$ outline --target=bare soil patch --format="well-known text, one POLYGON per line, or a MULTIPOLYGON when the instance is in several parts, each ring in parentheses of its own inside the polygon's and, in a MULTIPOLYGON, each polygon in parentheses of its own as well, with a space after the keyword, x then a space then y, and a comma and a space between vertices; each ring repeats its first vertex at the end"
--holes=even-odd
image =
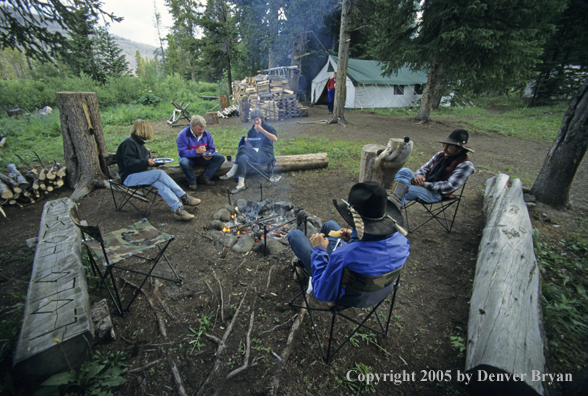
MULTIPOLYGON (((121 390, 124 395, 176 395, 176 387, 167 359, 171 358, 177 366, 187 394, 196 394, 214 367, 217 344, 204 336, 201 349, 193 349, 190 327, 197 331, 204 315, 210 319, 208 333, 221 339, 243 297, 244 301, 224 351, 219 375, 207 387, 204 394, 269 394, 273 377, 279 373, 279 395, 352 393, 343 382, 348 371, 361 364, 371 367, 371 373, 415 373, 414 377, 401 383, 381 382, 375 386, 376 392, 418 395, 465 394, 465 388, 454 380, 457 370, 464 371, 464 359, 450 343, 450 335, 467 339, 468 305, 484 218, 482 211, 484 182, 498 172, 519 176, 529 188, 537 174, 551 144, 471 131, 470 144, 476 151, 471 157, 477 169, 467 185, 454 230, 449 234, 436 224, 431 224, 410 235, 411 255, 403 273, 389 337, 373 337, 375 344, 358 338, 359 346, 346 345, 331 366, 323 364, 307 315, 294 339, 290 357, 283 370, 274 354, 282 354, 296 310, 285 305, 298 290, 289 268, 293 254, 289 248, 277 255, 265 257, 254 253, 243 255, 222 247, 213 241, 216 232, 209 228, 212 214, 228 203, 226 189, 235 187, 233 182, 220 182, 214 187, 200 187, 195 196, 203 200, 192 212, 196 215, 195 221, 184 223, 174 221, 171 211, 161 199, 157 200, 149 218, 154 226, 176 236, 168 250, 168 257, 184 281, 184 286, 163 283, 160 296, 177 320, 172 319, 159 307, 155 307, 166 321, 167 338, 161 337, 154 312, 144 297, 140 296, 124 319, 113 315, 117 340, 96 344, 98 350, 126 350, 129 356, 127 362, 134 370, 158 359, 160 363, 141 372, 127 375, 127 382, 121 390), (252 309, 254 314, 251 358, 257 364, 229 380, 225 380, 226 374, 243 364, 246 336, 252 309), (450 370, 452 381, 420 381, 431 370, 450 370), (221 291, 214 271, 222 287, 224 305, 221 312, 221 291)), ((347 112, 348 127, 310 123, 328 118, 326 107, 312 107, 308 118, 273 123, 281 139, 312 135, 355 141, 360 145, 371 143, 386 144, 389 138, 410 136, 415 143, 415 156, 421 164, 439 150, 440 144, 434 141, 444 138, 455 128, 469 126, 452 120, 421 125, 405 118, 357 112, 347 112)), ((284 173, 278 187, 271 187, 265 182, 264 197, 288 201, 325 221, 334 220, 344 224, 332 204, 332 198, 345 198, 358 177, 346 170, 331 168, 325 170, 284 173)), ((37 236, 42 203, 23 208, 6 207, 7 218, 0 218, 2 230, 0 276, 3 309, 16 302, 9 292, 26 292, 34 255, 26 246, 25 239, 37 236)), ((541 206, 531 210, 533 223, 545 237, 556 240, 575 229, 588 212, 587 166, 583 163, 571 190, 573 210, 557 211, 541 206)), ((114 230, 138 221, 141 216, 130 207, 115 213, 109 189, 94 192, 80 202, 79 211, 82 218, 106 231, 114 230)), ((260 200, 259 181, 249 180, 249 188, 237 197, 252 200, 260 200)), ((168 136, 173 143, 178 131, 162 121, 153 124, 157 134, 168 136)), ((209 127, 211 131, 226 125, 244 125, 234 118, 209 127)), ((91 289, 91 295, 97 300, 107 296, 103 289, 91 289)), ((64 190, 52 197, 68 196, 72 190, 64 190)), ((419 210, 413 210, 410 216, 421 217, 419 210)), ((326 326, 324 315, 318 327, 326 326)), ((125 294, 133 289, 126 285, 125 294)))

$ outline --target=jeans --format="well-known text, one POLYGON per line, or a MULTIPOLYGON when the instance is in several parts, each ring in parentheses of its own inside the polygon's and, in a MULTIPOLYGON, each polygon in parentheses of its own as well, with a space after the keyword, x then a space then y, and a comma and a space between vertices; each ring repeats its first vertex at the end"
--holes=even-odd
POLYGON ((408 186, 408 190, 404 197, 402 201, 402 205, 404 205, 405 200, 414 200, 418 198, 423 201, 429 203, 433 203, 438 202, 442 200, 442 196, 438 193, 430 190, 424 187, 420 186, 411 185, 411 181, 415 176, 411 170, 407 168, 403 168, 397 172, 394 180, 399 181, 408 186))
POLYGON ((179 162, 180 167, 190 185, 196 182, 196 176, 195 178, 193 167, 196 166, 206 166, 205 170, 202 172, 201 176, 206 178, 210 180, 214 174, 225 161, 224 155, 216 154, 208 160, 205 159, 201 156, 190 158, 180 157, 179 162))
POLYGON ((242 145, 238 150, 235 161, 238 166, 236 177, 245 177, 247 172, 247 161, 254 163, 258 163, 263 164, 271 161, 273 157, 271 154, 260 151, 256 151, 254 148, 244 145, 242 145))
POLYGON ((328 111, 332 113, 334 108, 334 101, 335 93, 335 89, 329 89, 328 92, 328 111))
MULTIPOLYGON (((311 263, 311 256, 313 249, 312 245, 309 240, 301 230, 293 230, 288 233, 288 239, 292 249, 295 254, 300 260, 309 274, 312 274, 311 263)), ((333 220, 324 223, 319 232, 327 235, 331 231, 336 231, 342 228, 333 220)), ((337 242, 338 238, 328 237, 329 243, 327 249, 327 253, 329 256, 334 249, 337 242)), ((339 245, 347 244, 341 240, 339 245)))
POLYGON ((174 214, 179 207, 183 206, 178 198, 186 194, 177 184, 173 179, 162 170, 150 170, 145 172, 134 173, 127 176, 123 184, 127 186, 146 185, 150 185, 156 187, 158 191, 158 193, 172 209, 174 214))

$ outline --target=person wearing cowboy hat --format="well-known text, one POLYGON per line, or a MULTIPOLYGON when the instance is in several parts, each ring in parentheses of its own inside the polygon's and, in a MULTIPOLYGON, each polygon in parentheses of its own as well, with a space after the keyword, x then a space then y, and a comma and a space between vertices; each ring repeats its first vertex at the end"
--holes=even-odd
POLYGON ((389 198, 399 210, 404 205, 404 201, 419 199, 424 202, 433 203, 441 201, 444 197, 449 198, 453 192, 460 188, 475 171, 474 164, 468 159, 468 152, 474 152, 474 150, 466 146, 469 138, 468 132, 463 129, 456 129, 444 140, 436 141, 443 144, 443 149, 434 156, 414 173, 409 168, 403 168, 396 174, 389 198))
POLYGON ((402 267, 408 258, 410 245, 406 236, 406 231, 402 228, 403 220, 401 213, 387 198, 387 192, 381 184, 371 181, 356 184, 351 188, 347 201, 333 200, 334 205, 344 219, 353 229, 342 229, 335 221, 329 221, 322 226, 320 232, 312 235, 309 241, 301 230, 293 230, 287 235, 292 249, 311 278, 311 285, 315 298, 322 301, 332 302, 345 293, 344 289, 339 289, 343 268, 368 276, 380 276, 402 267), (336 237, 329 236, 331 231, 338 231, 336 237))

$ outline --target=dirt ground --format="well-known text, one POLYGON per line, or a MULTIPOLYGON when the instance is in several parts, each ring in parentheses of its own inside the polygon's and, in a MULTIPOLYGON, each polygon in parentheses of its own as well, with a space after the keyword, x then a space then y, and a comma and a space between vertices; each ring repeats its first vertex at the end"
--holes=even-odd
MULTIPOLYGON (((192 212, 196 215, 195 221, 184 223, 174 221, 171 212, 162 200, 157 200, 149 218, 152 224, 175 237, 168 251, 168 257, 184 281, 182 287, 165 282, 161 287, 160 297, 170 309, 173 318, 156 305, 157 314, 164 318, 167 337, 161 336, 154 310, 141 294, 124 319, 112 312, 117 340, 100 341, 94 348, 98 350, 124 350, 128 352, 127 362, 133 370, 158 360, 153 366, 126 376, 127 381, 120 390, 123 395, 173 395, 177 393, 168 358, 176 364, 187 395, 197 394, 214 368, 216 359, 220 359, 220 368, 201 394, 270 394, 277 383, 279 395, 319 394, 323 395, 356 394, 345 382, 348 371, 355 380, 359 372, 415 374, 399 383, 381 382, 373 387, 378 394, 419 395, 462 395, 467 389, 455 380, 457 370, 464 370, 465 359, 451 343, 451 335, 467 340, 468 306, 484 219, 482 211, 485 180, 501 172, 519 177, 529 189, 542 164, 551 143, 524 140, 471 130, 470 145, 476 151, 470 156, 477 170, 468 183, 453 231, 449 235, 439 226, 432 223, 410 235, 411 255, 402 275, 388 337, 356 337, 357 344, 344 347, 330 366, 324 365, 307 314, 292 341, 290 355, 284 367, 276 356, 283 353, 297 310, 286 305, 298 288, 289 269, 293 253, 288 249, 275 256, 236 253, 214 242, 216 232, 209 228, 212 214, 228 203, 226 188, 235 186, 233 182, 220 182, 214 187, 200 187, 195 196, 203 200, 192 212), (222 353, 217 356, 218 344, 206 337, 201 338, 201 348, 196 347, 194 333, 208 319, 207 333, 221 339, 227 330, 242 300, 242 305, 222 353), (256 363, 227 381, 227 374, 244 364, 248 327, 253 317, 250 363, 256 363), (450 370, 452 381, 430 381, 427 375, 438 370, 450 370)), ((374 143, 386 145, 388 138, 410 136, 415 143, 415 164, 423 163, 441 148, 438 141, 460 126, 470 130, 467 123, 450 120, 423 125, 398 117, 356 112, 347 112, 348 127, 310 123, 328 118, 325 107, 311 107, 310 117, 273 123, 280 139, 314 135, 354 141, 359 145, 374 143)), ((330 168, 318 171, 284 173, 277 187, 266 186, 263 196, 288 201, 325 221, 334 220, 344 224, 332 204, 332 198, 345 198, 358 177, 346 170, 330 168)), ((42 203, 24 208, 6 207, 7 218, 0 218, 2 258, 0 284, 3 308, 15 304, 9 292, 26 292, 33 257, 24 240, 37 236, 42 203)), ((541 205, 530 210, 533 223, 543 237, 558 240, 564 234, 573 231, 588 214, 587 167, 585 160, 576 176, 571 192, 572 210, 556 211, 541 205)), ((141 216, 130 207, 115 213, 109 189, 95 191, 80 202, 79 209, 82 218, 106 231, 114 230, 138 221, 141 216)), ((157 134, 175 138, 177 131, 162 121, 153 124, 157 134)), ((241 194, 240 198, 259 200, 259 189, 253 186, 241 194)), ((208 127, 209 131, 228 125, 242 125, 236 117, 208 127)), ((90 289, 95 301, 107 296, 103 289, 90 289)), ((318 313, 317 327, 324 328, 328 317, 318 313)), ((412 219, 422 218, 422 212, 415 208, 410 214, 412 219)), ((71 190, 63 190, 53 198, 70 195, 71 190)), ((126 286, 123 292, 128 299, 133 287, 126 286)))

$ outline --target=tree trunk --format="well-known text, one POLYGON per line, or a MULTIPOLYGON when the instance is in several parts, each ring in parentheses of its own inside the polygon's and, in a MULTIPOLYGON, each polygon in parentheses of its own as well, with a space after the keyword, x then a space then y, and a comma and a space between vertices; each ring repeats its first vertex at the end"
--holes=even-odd
POLYGON ((538 201, 552 206, 559 209, 566 207, 569 203, 569 192, 577 170, 585 154, 588 147, 588 78, 568 108, 558 134, 548 154, 531 190, 531 194, 535 196, 538 201))
POLYGON ((299 69, 293 70, 289 80, 289 86, 291 90, 293 90, 295 95, 299 94, 298 93, 298 88, 300 75, 301 65, 301 59, 302 53, 306 45, 306 32, 301 32, 296 34, 293 42, 292 48, 291 61, 291 66, 295 66, 299 69))
POLYGON ((407 142, 403 139, 397 139, 391 138, 386 147, 381 145, 373 144, 365 145, 362 149, 360 164, 359 182, 371 181, 375 181, 381 184, 386 188, 391 187, 397 172, 404 166, 412 151, 413 144, 410 140, 407 142))
POLYGON ((344 109, 346 94, 346 84, 347 72, 351 35, 350 27, 351 23, 351 17, 350 12, 353 4, 353 0, 342 0, 342 8, 338 56, 337 75, 338 85, 336 83, 334 103, 333 116, 329 123, 340 123, 347 124, 344 115, 344 109))
POLYGON ((467 347, 465 370, 469 374, 474 374, 469 384, 471 395, 545 395, 543 383, 532 379, 533 371, 545 373, 544 341, 542 335, 542 324, 540 282, 540 273, 534 253, 532 224, 523 197, 522 185, 519 179, 510 180, 507 175, 501 174, 487 180, 484 201, 484 212, 486 220, 479 248, 469 312, 467 347), (511 381, 504 377, 495 381, 488 381, 486 375, 510 374, 511 381), (520 381, 513 381, 511 376, 516 373, 520 381))
POLYGON ((415 120, 425 122, 430 122, 430 115, 432 107, 434 101, 437 79, 441 69, 441 60, 439 54, 434 54, 432 61, 431 68, 428 77, 427 85, 424 92, 420 109, 418 114, 415 118, 415 120))
POLYGON ((97 187, 105 187, 105 181, 108 177, 108 171, 104 159, 108 154, 105 144, 96 93, 90 92, 57 92, 57 99, 60 115, 64 149, 64 154, 67 170, 67 181, 69 186, 75 189, 70 198, 74 201, 78 201, 97 187))
POLYGON ((229 96, 232 96, 233 93, 232 88, 232 83, 231 64, 231 60, 229 55, 227 53, 227 76, 228 82, 229 96))

